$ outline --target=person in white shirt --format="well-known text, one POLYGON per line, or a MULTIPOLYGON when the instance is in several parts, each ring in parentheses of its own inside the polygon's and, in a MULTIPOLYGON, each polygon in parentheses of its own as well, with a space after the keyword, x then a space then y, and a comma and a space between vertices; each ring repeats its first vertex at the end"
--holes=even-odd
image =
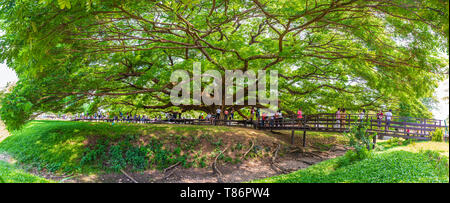
POLYGON ((219 119, 220 118, 221 110, 219 107, 216 111, 216 119, 219 119))
POLYGON ((363 122, 365 115, 365 109, 363 109, 359 115, 360 122, 363 122))
POLYGON ((392 119, 392 110, 390 109, 386 114, 386 128, 388 129, 390 125, 390 123, 392 119))

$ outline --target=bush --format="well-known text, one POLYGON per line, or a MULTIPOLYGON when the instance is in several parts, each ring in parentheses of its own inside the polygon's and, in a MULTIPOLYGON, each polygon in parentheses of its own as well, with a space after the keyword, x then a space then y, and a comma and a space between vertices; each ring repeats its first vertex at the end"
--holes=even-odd
POLYGON ((118 171, 121 169, 125 168, 126 164, 126 162, 123 156, 123 152, 120 146, 114 145, 115 146, 111 146, 110 149, 109 153, 110 157, 109 164, 113 170, 118 171))
POLYGON ((133 167, 134 170, 141 170, 145 169, 148 165, 147 150, 145 147, 131 147, 126 151, 125 156, 126 162, 133 167))
POLYGON ((390 139, 383 143, 384 147, 387 148, 391 148, 393 147, 405 145, 406 141, 405 143, 406 140, 402 138, 396 137, 394 137, 390 139))
POLYGON ((431 135, 431 139, 432 141, 441 142, 444 140, 444 134, 441 128, 436 128, 436 130, 435 131, 430 133, 431 135))
POLYGON ((357 161, 360 161, 371 157, 372 153, 368 149, 363 147, 358 150, 351 150, 347 151, 343 158, 341 159, 337 162, 338 168, 341 167, 349 165, 357 161))
POLYGON ((375 135, 376 137, 376 134, 371 135, 368 133, 369 123, 363 122, 357 122, 355 121, 353 125, 351 127, 349 132, 345 133, 345 134, 349 139, 349 144, 350 146, 355 148, 357 152, 361 150, 360 148, 366 148, 369 150, 371 149, 373 145, 372 140, 375 135))

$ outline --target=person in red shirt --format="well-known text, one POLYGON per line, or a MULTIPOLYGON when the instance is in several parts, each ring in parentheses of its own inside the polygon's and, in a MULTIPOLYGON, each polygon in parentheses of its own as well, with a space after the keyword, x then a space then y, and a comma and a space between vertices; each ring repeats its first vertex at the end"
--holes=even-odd
POLYGON ((228 112, 229 114, 228 110, 225 110, 224 112, 225 116, 225 120, 229 119, 228 118, 228 112))
POLYGON ((378 128, 381 128, 381 123, 384 116, 382 110, 381 110, 376 114, 377 118, 378 128))
POLYGON ((303 116, 302 117, 302 112, 301 107, 297 112, 297 118, 299 122, 299 126, 302 126, 302 121, 301 123, 303 116))
POLYGON ((262 115, 262 126, 265 126, 265 122, 267 118, 267 115, 265 111, 262 115))

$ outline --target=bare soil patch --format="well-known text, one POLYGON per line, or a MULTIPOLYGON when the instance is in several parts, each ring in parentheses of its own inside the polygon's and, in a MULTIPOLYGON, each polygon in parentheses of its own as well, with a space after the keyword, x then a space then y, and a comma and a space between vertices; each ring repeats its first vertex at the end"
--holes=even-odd
MULTIPOLYGON (((221 139, 223 143, 220 147, 222 149, 229 148, 224 153, 225 156, 234 158, 243 156, 252 146, 262 153, 251 153, 239 163, 235 164, 218 159, 216 167, 213 166, 215 157, 211 157, 207 162, 207 166, 203 168, 185 168, 179 165, 163 171, 154 169, 137 172, 132 172, 129 170, 124 170, 127 174, 140 183, 230 183, 245 182, 291 172, 308 167, 319 162, 339 156, 343 155, 347 149, 342 142, 338 141, 335 136, 339 135, 325 137, 311 135, 307 137, 307 145, 304 149, 302 146, 303 141, 301 136, 296 136, 294 145, 290 143, 290 132, 283 131, 279 132, 262 131, 245 128, 234 127, 224 130, 219 130, 211 135, 212 140, 208 142, 204 140, 198 146, 195 150, 200 150, 206 155, 218 148, 210 143, 221 139), (237 143, 242 143, 243 147, 239 150, 234 149, 237 143)), ((123 173, 119 172, 113 173, 102 173, 87 175, 83 174, 69 175, 60 175, 41 170, 31 168, 26 171, 39 176, 61 182, 87 182, 110 183, 132 183, 133 181, 123 173)), ((201 136, 203 132, 193 131, 181 137, 185 137, 187 142, 197 136, 201 136)), ((147 143, 151 137, 158 136, 153 133, 140 137, 139 143, 147 143)), ((93 137, 84 143, 87 146, 96 144, 98 137, 93 137)), ((174 144, 169 142, 164 144, 169 147, 174 144)), ((169 132, 165 132, 165 137, 169 132)))
MULTIPOLYGON (((140 172, 126 172, 139 183, 235 183, 251 181, 252 180, 265 178, 306 168, 314 164, 343 155, 348 148, 336 141, 335 137, 323 138, 318 138, 313 136, 307 137, 307 148, 301 148, 302 138, 296 138, 296 144, 292 145, 285 143, 290 139, 289 135, 277 132, 275 136, 271 135, 263 145, 271 145, 271 156, 265 157, 259 157, 244 161, 238 164, 225 163, 222 161, 216 165, 222 174, 221 176, 214 172, 213 168, 210 164, 205 168, 185 168, 178 166, 166 171, 152 170, 148 170, 140 172), (272 160, 274 155, 275 147, 278 143, 281 146, 273 165, 272 160), (333 146, 327 150, 315 147, 319 145, 333 146)), ((125 175, 121 173, 111 173, 107 174, 83 175, 72 177, 62 182, 89 182, 112 183, 132 183, 133 181, 125 175)), ((237 141, 242 142, 249 141, 252 137, 246 139, 240 138, 229 142, 237 141)), ((64 178, 47 176, 48 178, 60 180, 64 178)), ((252 129, 248 133, 252 134, 252 129)))
MULTIPOLYGON (((186 169, 181 167, 177 167, 165 173, 157 170, 149 170, 141 172, 127 173, 140 183, 234 183, 245 182, 257 179, 260 179, 282 174, 283 173, 271 166, 271 160, 267 158, 268 159, 252 160, 239 164, 219 164, 217 168, 222 172, 222 176, 218 176, 211 167, 203 168, 192 168, 186 169)), ((286 172, 291 172, 305 168, 322 161, 340 156, 345 153, 346 148, 342 146, 338 146, 329 152, 320 152, 309 149, 311 152, 296 152, 287 154, 279 158, 275 161, 276 165, 283 168, 286 172)), ((87 176, 79 176, 68 180, 65 182, 90 182, 113 183, 130 183, 134 182, 121 173, 112 173, 110 174, 103 174, 87 176)))

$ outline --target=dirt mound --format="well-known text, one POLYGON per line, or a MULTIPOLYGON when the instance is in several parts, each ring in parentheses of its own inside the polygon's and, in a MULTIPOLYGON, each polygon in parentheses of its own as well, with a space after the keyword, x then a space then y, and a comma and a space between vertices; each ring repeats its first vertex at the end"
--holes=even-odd
MULTIPOLYGON (((262 131, 245 128, 226 128, 222 129, 214 129, 215 133, 209 136, 210 131, 206 130, 195 132, 192 131, 188 134, 183 134, 181 138, 172 138, 176 132, 168 131, 164 133, 170 135, 165 138, 167 148, 177 147, 176 140, 182 140, 182 143, 188 143, 192 141, 191 139, 197 137, 202 138, 202 142, 189 153, 202 151, 198 156, 207 156, 208 158, 205 162, 205 167, 184 167, 179 164, 175 164, 168 167, 163 170, 149 169, 138 172, 113 173, 85 176, 75 176, 68 182, 96 182, 119 183, 134 182, 131 178, 138 182, 147 183, 191 183, 244 182, 269 177, 302 169, 319 162, 332 158, 343 155, 347 149, 335 136, 316 136, 312 135, 307 138, 307 147, 301 147, 302 140, 302 136, 296 136, 296 141, 294 145, 290 144, 290 132, 276 132, 262 131), (220 153, 223 153, 223 157, 219 159, 220 153), (233 161, 240 158, 239 162, 233 161), (241 147, 235 147, 241 145, 241 147)), ((149 138, 141 137, 141 142, 148 143, 149 138)))
MULTIPOLYGON (((232 183, 247 182, 252 180, 261 179, 282 174, 284 173, 278 169, 273 167, 271 163, 271 157, 263 159, 257 159, 249 160, 243 163, 237 164, 228 164, 230 163, 220 164, 218 167, 222 174, 221 176, 218 176, 211 167, 203 168, 188 168, 176 167, 166 172, 158 170, 148 170, 141 172, 127 173, 139 183, 232 183)), ((275 162, 277 166, 282 168, 287 172, 291 172, 308 167, 319 162, 339 156, 343 155, 346 149, 340 146, 328 152, 312 152, 317 154, 296 152, 287 154, 282 157, 278 158, 275 162)), ((90 182, 113 183, 132 183, 133 181, 125 175, 121 173, 110 173, 108 174, 86 176, 77 176, 65 182, 90 182)))
MULTIPOLYGON (((53 162, 45 163, 42 170, 32 167, 29 172, 46 178, 64 182, 134 182, 133 178, 138 182, 244 182, 284 173, 288 173, 327 159, 342 155, 346 150, 335 134, 325 133, 308 134, 306 143, 308 147, 302 147, 302 134, 296 134, 295 143, 290 145, 291 131, 271 132, 239 127, 217 126, 174 125, 166 124, 155 125, 143 124, 118 124, 114 126, 102 123, 48 122, 37 123, 32 128, 46 129, 50 130, 40 130, 41 135, 37 137, 36 133, 22 134, 26 138, 30 137, 40 140, 53 147, 59 147, 57 151, 44 151, 38 153, 50 157, 58 156, 58 161, 68 172, 47 169, 46 166, 52 166, 53 162), (73 169, 78 166, 88 173, 83 174, 73 169), (66 145, 62 145, 58 143, 68 143, 76 148, 65 149, 66 145), (75 157, 79 158, 68 160, 64 157, 75 157), (51 154, 56 152, 60 154, 51 154)), ((27 148, 35 150, 34 145, 27 148)))

